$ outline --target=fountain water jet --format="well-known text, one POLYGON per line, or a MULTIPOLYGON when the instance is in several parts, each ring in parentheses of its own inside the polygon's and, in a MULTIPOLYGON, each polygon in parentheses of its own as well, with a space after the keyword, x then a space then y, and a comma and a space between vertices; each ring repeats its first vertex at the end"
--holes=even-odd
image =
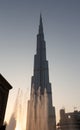
POLYGON ((15 130, 23 130, 21 129, 25 130, 26 128, 25 129, 26 125, 26 114, 24 113, 26 113, 25 109, 26 105, 25 101, 26 103, 25 98, 25 93, 23 96, 23 93, 19 88, 16 99, 14 106, 13 113, 10 119, 9 124, 7 127, 7 130, 12 130, 10 129, 15 130))

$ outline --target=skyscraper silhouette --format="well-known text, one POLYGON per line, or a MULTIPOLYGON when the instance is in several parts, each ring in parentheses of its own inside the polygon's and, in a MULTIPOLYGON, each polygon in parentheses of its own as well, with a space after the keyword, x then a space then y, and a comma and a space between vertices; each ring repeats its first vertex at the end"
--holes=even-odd
POLYGON ((34 73, 32 77, 31 87, 30 100, 28 102, 27 119, 27 130, 55 130, 56 128, 55 110, 55 109, 52 105, 52 96, 51 83, 49 81, 49 76, 48 61, 46 59, 46 44, 44 38, 43 25, 42 20, 42 16, 40 15, 39 31, 37 37, 37 44, 36 55, 34 57, 34 73))

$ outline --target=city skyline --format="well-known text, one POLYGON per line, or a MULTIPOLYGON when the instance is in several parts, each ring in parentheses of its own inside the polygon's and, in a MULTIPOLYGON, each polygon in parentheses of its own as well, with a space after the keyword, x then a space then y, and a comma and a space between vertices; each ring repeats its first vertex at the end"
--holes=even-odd
MULTIPOLYGON (((80 110, 79 98, 80 98, 79 94, 80 90, 80 82, 79 80, 80 74, 79 70, 80 66, 80 28, 79 24, 80 22, 80 10, 79 8, 80 4, 79 0, 75 1, 76 0, 68 0, 64 2, 63 0, 59 1, 42 1, 38 2, 35 0, 34 2, 30 1, 12 1, 9 0, 5 1, 0 1, 0 18, 1 16, 0 23, 0 29, 1 27, 0 36, 0 60, 1 58, 0 72, 10 83, 14 88, 10 91, 9 101, 8 103, 7 109, 8 107, 12 106, 12 101, 17 92, 19 88, 23 89, 27 91, 27 93, 26 97, 29 98, 31 80, 31 76, 33 72, 33 57, 35 53, 36 43, 36 35, 38 31, 39 19, 40 12, 42 12, 44 31, 47 49, 47 58, 49 61, 49 68, 50 82, 52 83, 53 97, 53 101, 57 111, 59 111, 60 108, 65 107, 67 111, 73 110, 75 106, 76 108, 80 110)), ((6 114, 10 112, 8 109, 6 114)))

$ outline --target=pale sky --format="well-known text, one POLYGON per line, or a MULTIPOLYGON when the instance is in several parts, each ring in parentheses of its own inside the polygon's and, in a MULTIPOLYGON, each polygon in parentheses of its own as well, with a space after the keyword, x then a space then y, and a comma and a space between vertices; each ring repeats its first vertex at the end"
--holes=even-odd
POLYGON ((42 13, 44 30, 45 39, 46 43, 47 59, 49 62, 49 70, 50 82, 52 83, 53 99, 53 104, 56 108, 57 114, 58 116, 59 110, 63 107, 65 107, 66 111, 73 111, 75 106, 79 111, 80 109, 80 0, 33 0, 0 0, 0 72, 9 82, 13 87, 13 88, 10 92, 9 98, 7 106, 6 118, 6 120, 9 115, 11 115, 18 88, 21 88, 26 94, 25 98, 28 99, 29 97, 31 81, 31 77, 33 73, 33 69, 34 55, 36 52, 36 36, 38 32, 38 29, 40 12, 42 13))

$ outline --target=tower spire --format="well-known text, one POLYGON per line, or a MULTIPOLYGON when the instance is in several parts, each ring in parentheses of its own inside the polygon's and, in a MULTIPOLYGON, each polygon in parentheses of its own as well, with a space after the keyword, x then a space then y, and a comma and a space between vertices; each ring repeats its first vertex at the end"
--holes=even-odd
POLYGON ((39 34, 43 34, 43 27, 42 16, 40 12, 40 18, 39 29, 39 34))

